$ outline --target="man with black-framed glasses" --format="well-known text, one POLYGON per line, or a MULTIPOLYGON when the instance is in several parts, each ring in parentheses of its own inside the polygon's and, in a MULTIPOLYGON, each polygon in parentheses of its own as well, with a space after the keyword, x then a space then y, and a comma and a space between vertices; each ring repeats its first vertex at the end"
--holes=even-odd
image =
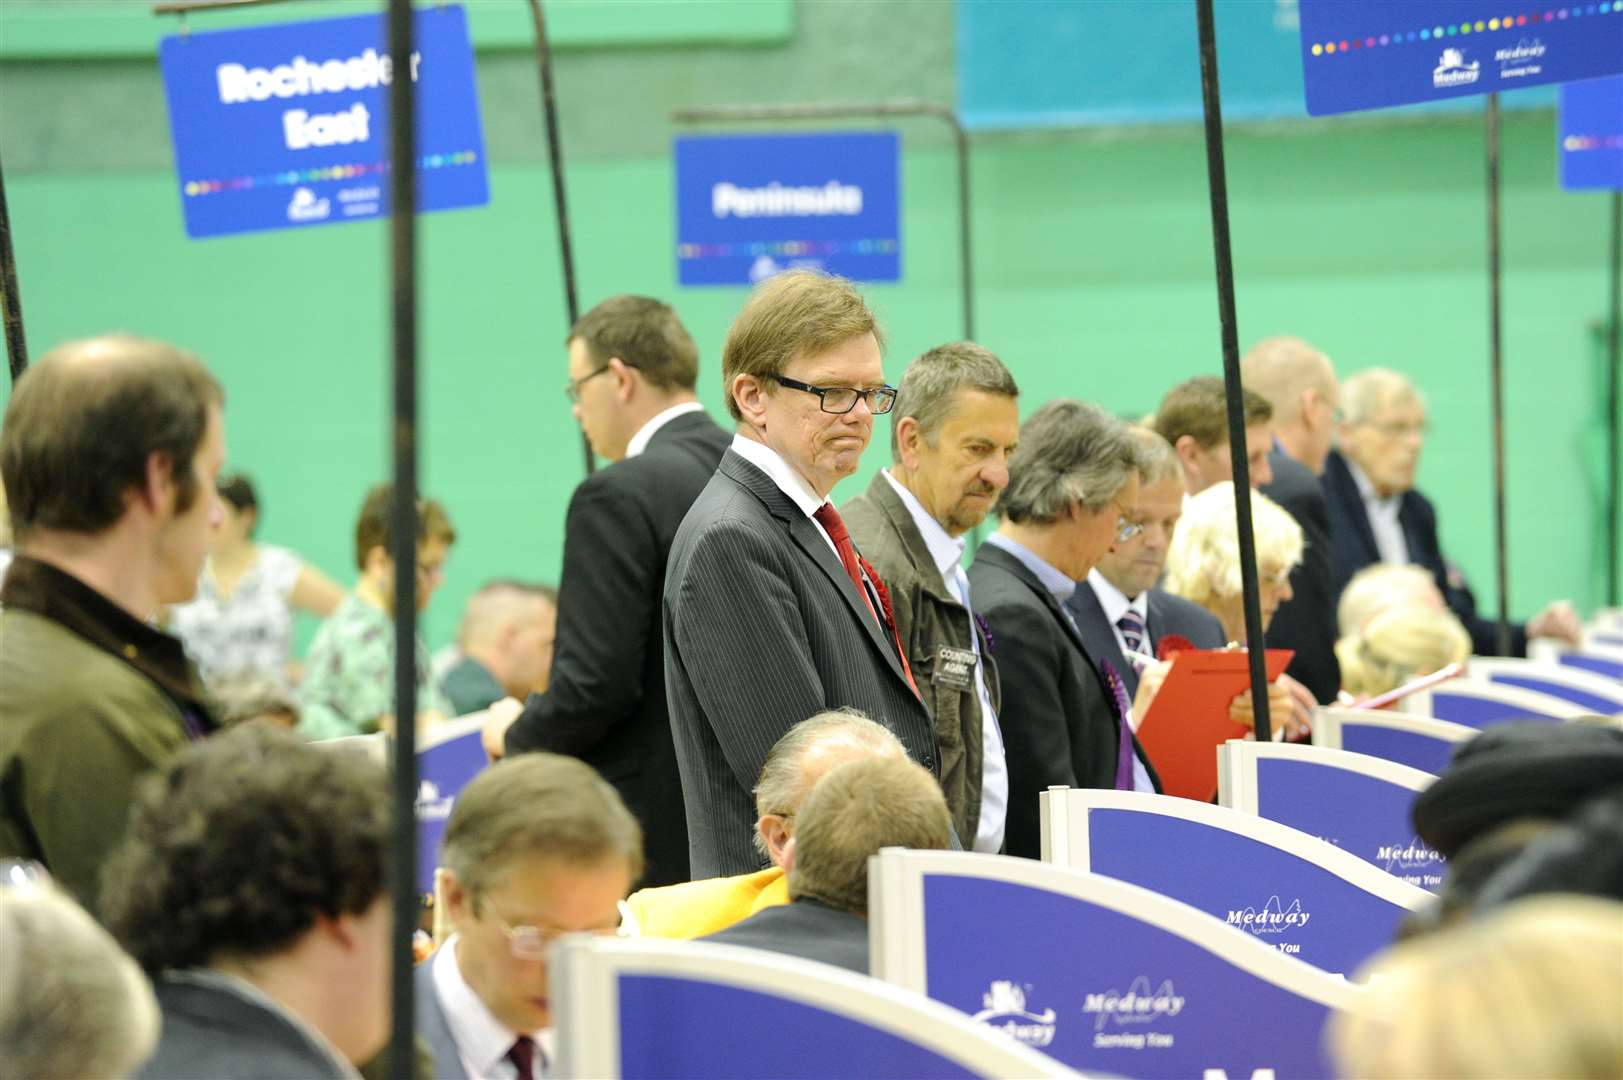
POLYGON ((478 775, 458 796, 445 832, 438 888, 453 935, 415 971, 418 1030, 435 1055, 434 1076, 445 1079, 536 1080, 545 1075, 551 1052, 552 1005, 548 990, 547 950, 565 933, 616 934, 620 923, 619 904, 643 869, 642 831, 612 786, 586 764, 560 755, 534 752, 505 760, 478 775))
POLYGON ((911 757, 935 773, 939 767, 930 713, 919 695, 885 584, 861 556, 829 497, 836 483, 855 472, 872 435, 874 417, 891 411, 896 391, 885 382, 877 320, 850 282, 808 271, 792 271, 759 285, 733 323, 722 354, 724 393, 738 430, 715 475, 695 502, 673 543, 664 592, 665 679, 688 819, 691 869, 695 878, 746 873, 766 865, 749 840, 756 812, 751 790, 770 747, 795 723, 824 709, 854 706, 896 734, 911 757))

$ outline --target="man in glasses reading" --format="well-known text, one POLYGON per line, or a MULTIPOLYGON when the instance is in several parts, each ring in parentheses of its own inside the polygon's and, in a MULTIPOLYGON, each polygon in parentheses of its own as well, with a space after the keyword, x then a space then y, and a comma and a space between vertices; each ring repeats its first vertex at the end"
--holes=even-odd
POLYGON ((751 792, 768 750, 793 724, 824 709, 855 706, 897 735, 912 758, 934 773, 938 769, 932 723, 900 644, 888 590, 857 550, 829 495, 838 481, 855 472, 872 435, 873 417, 891 411, 896 390, 885 384, 877 322, 860 294, 845 280, 797 270, 772 278, 756 289, 729 330, 722 357, 727 406, 739 428, 715 475, 694 503, 673 543, 664 594, 665 680, 689 829, 691 871, 695 878, 748 873, 766 864, 750 840, 756 809, 751 792))

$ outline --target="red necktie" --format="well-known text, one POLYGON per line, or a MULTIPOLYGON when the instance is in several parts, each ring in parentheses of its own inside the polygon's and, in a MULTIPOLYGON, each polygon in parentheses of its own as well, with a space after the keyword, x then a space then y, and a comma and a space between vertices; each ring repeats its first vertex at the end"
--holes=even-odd
POLYGON ((536 1047, 534 1040, 527 1036, 519 1036, 506 1055, 507 1059, 514 1065, 518 1072, 519 1080, 534 1080, 533 1064, 536 1047))
POLYGON ((887 610, 883 618, 875 611, 863 579, 863 570, 867 569, 878 591, 884 588, 877 574, 859 558, 843 521, 831 503, 824 503, 813 515, 833 542, 841 562, 859 594, 878 624, 891 630, 905 676, 916 697, 919 693, 913 678, 905 649, 902 645, 891 613, 887 610))

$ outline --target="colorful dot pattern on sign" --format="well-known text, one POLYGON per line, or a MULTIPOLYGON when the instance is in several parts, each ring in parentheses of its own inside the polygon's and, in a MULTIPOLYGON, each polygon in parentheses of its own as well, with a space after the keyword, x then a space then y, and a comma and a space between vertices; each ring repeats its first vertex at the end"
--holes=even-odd
POLYGON ((1316 42, 1310 46, 1311 55, 1320 58, 1342 55, 1368 48, 1376 48, 1430 41, 1478 33, 1525 27, 1596 15, 1623 15, 1623 0, 1608 0, 1598 3, 1579 4, 1471 22, 1425 27, 1336 41, 1316 42))
POLYGON ((1578 135, 1568 135, 1563 139, 1562 148, 1569 152, 1580 152, 1600 150, 1623 151, 1623 136, 1617 135, 1600 136, 1578 135))
MULTIPOLYGON (((237 191, 259 187, 285 186, 331 180, 344 180, 385 173, 390 170, 390 163, 379 162, 328 166, 302 170, 290 170, 261 175, 212 180, 194 180, 186 182, 183 189, 187 197, 199 197, 226 191, 237 191)), ((428 155, 418 159, 419 168, 425 170, 472 165, 477 159, 477 153, 470 151, 456 153, 428 155)))
POLYGON ((685 243, 677 245, 679 258, 701 258, 749 255, 788 256, 828 256, 838 254, 893 254, 900 249, 894 238, 850 241, 801 241, 699 244, 685 243))

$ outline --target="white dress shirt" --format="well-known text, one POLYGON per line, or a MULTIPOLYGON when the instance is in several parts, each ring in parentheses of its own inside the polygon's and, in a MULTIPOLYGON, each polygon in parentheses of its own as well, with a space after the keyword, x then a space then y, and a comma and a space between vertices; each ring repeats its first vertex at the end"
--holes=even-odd
POLYGON ((1346 463, 1362 497, 1381 562, 1404 565, 1411 561, 1402 525, 1399 519, 1402 493, 1384 498, 1378 495, 1372 482, 1356 463, 1349 456, 1346 463))
POLYGON ((661 412, 646 422, 631 438, 627 445, 625 457, 634 457, 645 451, 653 435, 672 420, 689 413, 703 411, 703 407, 697 400, 673 406, 661 412))
POLYGON ((791 465, 775 451, 763 443, 736 433, 730 447, 750 463, 764 472, 814 524, 838 559, 839 552, 832 539, 815 519, 815 513, 829 500, 818 495, 791 465))
MULTIPOLYGON (((1129 609, 1138 615, 1146 629, 1146 635, 1150 634, 1147 604, 1148 590, 1141 592, 1135 599, 1130 600, 1095 568, 1089 572, 1087 584, 1093 589, 1120 648, 1129 662, 1133 662, 1134 656, 1142 656, 1153 663, 1155 656, 1140 652, 1135 654, 1129 647, 1118 623, 1129 609)), ((1145 645, 1150 644, 1147 635, 1145 645)))
POLYGON ((499 1021, 463 978, 456 957, 457 937, 453 936, 437 950, 432 960, 432 980, 464 1070, 468 1076, 477 1080, 535 1080, 521 1076, 507 1055, 520 1034, 527 1034, 537 1042, 536 1072, 544 1076, 547 1067, 550 1039, 543 1041, 544 1032, 516 1033, 499 1021))
POLYGON ((977 661, 975 668, 976 689, 981 711, 983 752, 980 813, 972 850, 996 854, 1001 849, 1005 830, 1008 796, 1008 776, 1003 742, 984 676, 984 660, 981 656, 970 597, 970 585, 961 564, 966 544, 964 539, 951 537, 910 491, 897 482, 886 469, 882 474, 902 500, 920 533, 947 590, 971 615, 971 639, 977 661))

